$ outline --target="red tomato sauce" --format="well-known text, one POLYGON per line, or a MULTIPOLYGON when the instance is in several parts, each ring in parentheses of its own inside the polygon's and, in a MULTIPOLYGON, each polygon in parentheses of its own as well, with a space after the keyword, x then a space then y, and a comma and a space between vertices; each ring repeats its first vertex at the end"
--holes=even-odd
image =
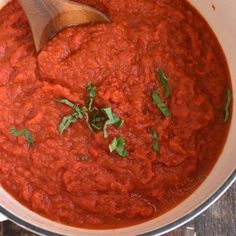
POLYGON ((34 48, 31 32, 26 18, 18 2, 14 0, 5 6, 0 13, 0 184, 20 202, 32 210, 52 220, 74 226, 88 228, 115 228, 137 224, 149 220, 162 214, 174 207, 191 194, 204 180, 214 165, 222 150, 228 130, 229 125, 223 122, 226 89, 230 87, 230 78, 224 55, 215 36, 203 18, 184 0, 167 1, 145 0, 87 0, 79 1, 95 7, 108 15, 112 23, 69 28, 62 31, 37 55, 34 48), (88 127, 85 121, 79 121, 73 124, 61 135, 57 129, 62 118, 71 113, 71 108, 56 102, 57 98, 65 98, 83 107, 87 95, 86 84, 90 81, 97 89, 95 103, 97 107, 109 106, 125 123, 119 130, 110 125, 108 139, 104 138, 102 132, 93 133, 88 127), (171 117, 164 117, 152 101, 151 93, 162 86, 155 73, 155 68, 161 68, 168 78, 171 94, 168 99, 161 95, 171 112, 171 117), (108 146, 113 138, 119 136, 125 137, 128 158, 122 158, 116 152, 110 153, 108 146), (27 128, 31 133, 35 143, 31 146, 23 136, 15 137, 8 132, 11 127, 18 129, 27 128), (153 152, 153 138, 150 132, 155 127, 159 141, 160 152, 153 152))

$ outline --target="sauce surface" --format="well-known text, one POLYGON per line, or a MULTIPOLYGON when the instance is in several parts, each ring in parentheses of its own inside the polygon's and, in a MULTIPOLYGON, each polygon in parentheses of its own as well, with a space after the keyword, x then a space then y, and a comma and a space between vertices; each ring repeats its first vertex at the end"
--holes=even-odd
POLYGON ((200 185, 214 165, 223 147, 229 126, 223 122, 226 89, 231 87, 229 74, 223 53, 214 34, 199 14, 185 0, 95 0, 85 0, 81 1, 97 8, 109 16, 113 23, 70 28, 62 31, 37 55, 34 48, 31 32, 26 18, 18 2, 14 0, 5 6, 0 13, 0 184, 20 202, 39 214, 61 223, 86 228, 115 228, 137 224, 158 216, 173 208, 187 197, 200 185), (61 136, 57 129, 62 118, 72 112, 70 108, 54 101, 59 98, 65 98, 83 107, 87 95, 86 84, 90 81, 98 89, 95 103, 98 108, 109 106, 124 121, 124 125, 119 129, 109 126, 109 139, 104 139, 102 132, 92 133, 85 121, 74 122, 61 136), (152 101, 151 93, 162 86, 155 73, 155 68, 160 68, 167 74, 171 95, 167 100, 161 95, 171 111, 171 117, 164 117, 152 101), (116 153, 110 153, 108 146, 113 138, 119 136, 124 137, 129 154, 127 158, 122 158, 116 153), (34 144, 30 145, 23 136, 15 137, 8 131, 12 126, 18 129, 27 128, 32 134, 34 144), (151 131, 154 127, 158 135, 160 151, 154 152, 151 131))

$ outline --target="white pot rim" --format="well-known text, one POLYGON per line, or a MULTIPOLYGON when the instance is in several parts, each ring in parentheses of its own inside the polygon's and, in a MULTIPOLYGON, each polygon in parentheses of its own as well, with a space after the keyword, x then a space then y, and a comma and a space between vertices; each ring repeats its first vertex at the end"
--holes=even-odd
MULTIPOLYGON (((143 234, 138 235, 140 236, 154 236, 162 235, 171 231, 187 223, 199 215, 206 210, 220 198, 230 187, 236 180, 236 169, 232 174, 218 190, 204 202, 199 206, 190 212, 190 213, 179 219, 174 222, 162 227, 143 234)), ((31 224, 30 223, 19 218, 0 206, 0 213, 4 214, 8 219, 20 226, 31 231, 44 236, 64 236, 64 235, 52 232, 45 229, 43 229, 31 224)))

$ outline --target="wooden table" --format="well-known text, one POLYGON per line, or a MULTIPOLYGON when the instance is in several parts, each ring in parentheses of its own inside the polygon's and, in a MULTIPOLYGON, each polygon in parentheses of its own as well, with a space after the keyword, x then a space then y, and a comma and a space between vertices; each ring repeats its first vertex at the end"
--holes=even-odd
MULTIPOLYGON (((204 213, 186 225, 170 233, 165 235, 166 236, 227 236, 236 236, 236 182, 227 192, 224 196, 204 213)), ((8 221, 0 224, 0 236, 36 236, 33 234, 8 221)))

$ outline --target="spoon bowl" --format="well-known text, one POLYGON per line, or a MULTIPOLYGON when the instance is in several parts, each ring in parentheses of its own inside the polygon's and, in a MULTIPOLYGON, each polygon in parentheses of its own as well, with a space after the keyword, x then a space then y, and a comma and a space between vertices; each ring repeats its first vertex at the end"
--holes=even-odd
POLYGON ((95 23, 109 23, 110 21, 108 17, 101 12, 93 8, 86 5, 74 2, 67 0, 19 0, 20 3, 29 21, 34 40, 36 51, 39 52, 44 45, 54 36, 60 31, 65 28, 72 26, 88 24, 95 23))

